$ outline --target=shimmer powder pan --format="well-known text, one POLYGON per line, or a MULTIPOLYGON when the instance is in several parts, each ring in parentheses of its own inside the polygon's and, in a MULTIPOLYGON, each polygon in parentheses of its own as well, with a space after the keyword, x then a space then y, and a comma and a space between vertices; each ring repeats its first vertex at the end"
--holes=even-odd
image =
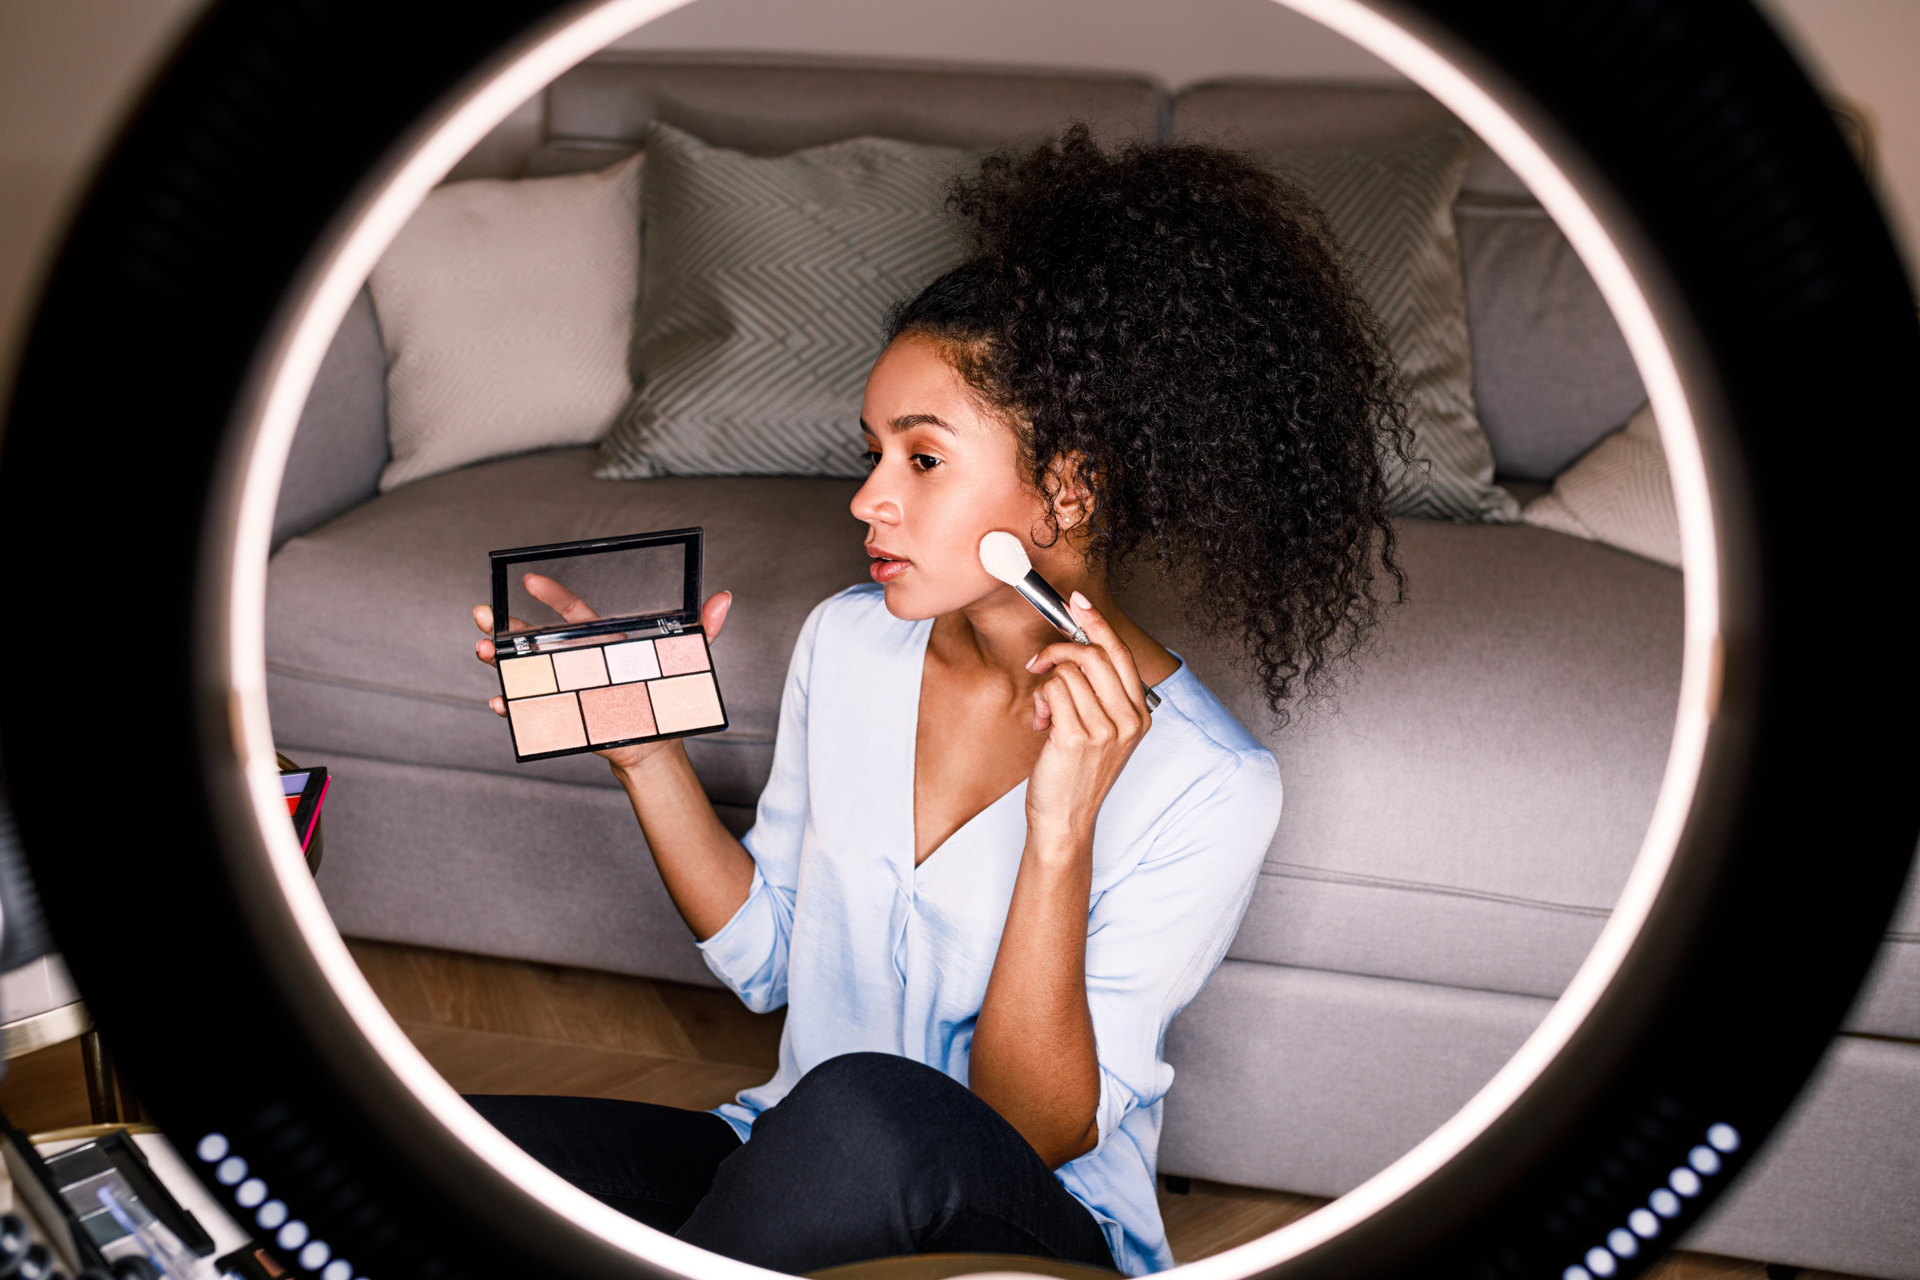
POLYGON ((699 616, 704 530, 694 528, 490 552, 497 666, 516 757, 521 762, 726 729, 726 713, 699 616))

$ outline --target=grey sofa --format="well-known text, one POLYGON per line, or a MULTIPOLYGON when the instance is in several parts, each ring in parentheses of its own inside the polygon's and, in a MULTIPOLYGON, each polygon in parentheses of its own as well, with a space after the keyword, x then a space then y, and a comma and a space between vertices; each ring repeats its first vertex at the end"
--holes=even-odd
MULTIPOLYGON (((1679 574, 1612 549, 1525 526, 1468 526, 1408 520, 1398 526, 1412 594, 1338 701, 1275 733, 1217 640, 1142 591, 1128 606, 1275 748, 1286 784, 1286 809, 1251 910, 1218 977, 1176 1024, 1167 1049, 1180 1074, 1167 1103, 1162 1171, 1322 1195, 1346 1191, 1413 1145, 1485 1082, 1539 1021, 1597 936, 1638 849, 1661 776, 1677 697, 1682 612, 1679 574)), ((323 891, 343 933, 697 982, 712 981, 663 892, 622 793, 592 755, 519 766, 485 700, 495 689, 470 653, 490 548, 699 523, 708 529, 707 582, 738 601, 715 654, 733 721, 729 732, 688 742, 696 767, 725 820, 744 830, 769 766, 781 678, 797 628, 814 602, 865 575, 860 530, 846 510, 853 483, 818 479, 668 479, 612 484, 589 479, 590 450, 563 450, 488 462, 374 496, 385 458, 384 355, 373 307, 363 294, 334 341, 294 445, 270 565, 267 648, 273 724, 282 750, 335 770, 323 891)), ((1399 134, 1444 118, 1441 107, 1413 89, 1245 83, 1202 85, 1173 97, 1134 77, 608 56, 568 73, 543 96, 537 126, 495 136, 458 174, 512 176, 597 168, 626 153, 653 116, 720 143, 767 154, 863 133, 983 147, 1090 117, 1109 135, 1179 133, 1253 145, 1340 143, 1399 134)), ((1782 1137, 1688 1243, 1729 1254, 1892 1278, 1920 1273, 1920 903, 1907 902, 1874 979, 1782 1137)), ((1513 176, 1488 154, 1475 161, 1457 208, 1475 359, 1475 393, 1504 477, 1529 497, 1644 399, 1623 343, 1577 259, 1513 176)))

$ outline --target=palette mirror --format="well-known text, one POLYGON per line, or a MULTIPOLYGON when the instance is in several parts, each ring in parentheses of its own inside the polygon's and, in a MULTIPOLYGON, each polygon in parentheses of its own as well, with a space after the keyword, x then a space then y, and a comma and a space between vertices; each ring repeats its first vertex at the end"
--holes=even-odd
POLYGON ((688 529, 491 552, 493 657, 518 762, 724 731, 728 723, 701 618, 702 530, 688 529))
POLYGON ((552 629, 569 620, 549 603, 530 594, 526 578, 537 575, 559 584, 601 618, 637 618, 686 613, 689 583, 697 597, 700 576, 697 545, 686 540, 663 544, 593 548, 590 554, 543 556, 537 551, 504 552, 494 563, 503 572, 507 623, 495 629, 502 638, 521 632, 552 629))
MULTIPOLYGON (((202 483, 216 551, 179 659, 183 722, 197 726, 178 792, 212 854, 152 879, 137 870, 94 905, 132 938, 145 925, 112 901, 197 904, 205 935, 167 963, 201 976, 202 998, 246 1007, 262 1038, 312 1046, 273 1082, 142 1058, 144 1010, 81 948, 74 965, 183 1148, 234 1143, 345 1250, 426 1275, 514 1260, 557 1274, 746 1275, 615 1213, 504 1142, 457 1094, 505 1091, 582 1006, 599 1003, 623 1046, 567 1044, 571 1091, 658 1089, 658 1100, 709 1107, 768 1069, 766 1021, 731 1023, 656 884, 624 800, 597 761, 568 747, 517 752, 485 700, 574 696, 623 684, 652 691, 651 665, 620 682, 600 640, 584 675, 548 657, 552 691, 473 662, 470 607, 486 600, 485 552, 700 523, 722 504, 738 530, 712 539, 709 576, 736 591, 739 612, 709 658, 739 704, 688 749, 724 822, 748 824, 777 726, 777 696, 746 706, 734 670, 774 692, 806 608, 863 567, 843 479, 813 477, 786 489, 672 477, 631 482, 648 518, 609 520, 579 448, 476 463, 402 485, 369 478, 367 495, 298 529, 269 530, 300 490, 306 426, 338 408, 332 374, 392 368, 401 325, 357 294, 445 175, 486 165, 572 67, 587 87, 648 61, 644 21, 661 6, 630 0, 557 15, 475 16, 454 44, 403 25, 375 44, 432 62, 437 85, 331 136, 365 145, 332 198, 352 215, 279 243, 287 305, 232 341, 258 379, 206 392, 236 423, 226 469, 202 483), (288 831, 272 745, 331 771, 327 869, 315 886, 288 831), (448 1024, 420 1017, 501 980, 526 994, 532 1022, 448 1024), (619 869, 588 888, 540 866, 586 840, 619 869), (439 858, 400 874, 393 834, 409 814, 439 858), (350 611, 300 589, 328 581, 355 599, 350 611), (489 861, 475 831, 519 833, 489 861), (469 991, 419 985, 464 967, 469 991)), ((1770 962, 1729 919, 1782 901, 1765 856, 1721 857, 1759 798, 1741 785, 1762 747, 1769 667, 1737 641, 1775 624, 1755 611, 1766 503, 1744 484, 1755 369, 1694 340, 1701 328, 1738 323, 1709 305, 1715 293, 1650 248, 1649 220, 1692 216, 1635 184, 1657 160, 1623 156, 1566 69, 1583 56, 1542 30, 1301 0, 1274 46, 1348 49, 1309 21, 1348 37, 1481 135, 1476 162, 1558 229, 1618 329, 1666 450, 1684 576, 1667 569, 1646 627, 1666 680, 1629 718, 1648 767, 1596 796, 1575 718, 1542 786, 1511 788, 1445 835, 1462 852, 1559 800, 1604 810, 1615 847, 1572 902, 1504 893, 1494 881, 1419 880, 1420 842, 1403 840, 1392 875, 1315 859, 1314 842, 1396 808, 1414 825, 1470 753, 1430 679, 1348 691, 1380 717, 1344 739, 1338 712, 1302 714, 1280 748, 1297 822, 1262 879, 1273 927, 1247 934, 1168 1041, 1183 1081, 1167 1100, 1163 1171, 1280 1193, 1261 1229, 1337 1195, 1321 1210, 1199 1263, 1204 1274, 1399 1274, 1421 1262, 1468 1274, 1631 1274, 1695 1219, 1775 1121, 1838 1019, 1867 954, 1838 944, 1799 977, 1812 998, 1794 1010, 1760 1009, 1738 984, 1770 962), (1279 1075, 1361 1086, 1419 1061, 1412 1110, 1335 1105, 1319 1133, 1200 1106, 1183 1118, 1179 1092, 1299 1099, 1279 1075), (1434 1036, 1385 1055, 1350 1037, 1370 996, 1432 986, 1434 1036), (1429 795, 1350 785, 1363 741, 1392 742, 1440 782, 1429 795), (1735 1076, 1721 1071, 1717 1046, 1764 1019, 1789 1052, 1735 1076), (1452 911, 1438 935, 1394 924, 1421 894, 1452 911), (1554 961, 1533 966, 1507 944, 1532 928, 1554 961), (1448 964, 1508 971, 1507 987, 1465 984, 1448 964), (1645 1209, 1658 1229, 1604 1245, 1645 1209), (1381 947, 1338 954, 1370 928, 1381 947), (1446 1028, 1478 1027, 1470 1054, 1446 1028)), ((1433 522, 1405 540, 1419 647, 1489 658, 1466 677, 1486 737, 1538 710, 1498 699, 1514 667, 1491 643, 1531 624, 1522 612, 1492 624, 1420 580, 1487 558, 1455 527, 1433 522)), ((1883 913, 1907 846, 1879 832, 1876 861, 1808 914, 1831 937, 1883 913)), ((1145 596, 1139 606, 1237 710, 1250 704, 1198 625, 1145 596)), ((557 580, 646 614, 667 604, 665 568, 595 580, 547 558, 557 580)), ((542 136, 542 163, 619 179, 619 139, 542 136)), ((179 74, 182 93, 260 32, 213 24, 179 74)), ((1741 39, 1689 45, 1700 61, 1746 49, 1812 101, 1751 20, 1729 19, 1741 39)), ((31 381, 8 446, 9 483, 25 473, 44 396, 31 381)), ((550 615, 509 579, 496 595, 527 640, 550 615)), ((1653 570, 1586 548, 1612 585, 1653 570)), ((1579 687, 1578 659, 1528 676, 1539 686, 1579 687)), ((75 891, 50 860, 42 865, 56 913, 75 891)), ((50 305, 45 349, 57 352, 64 311, 50 305)), ((162 94, 152 129, 182 127, 162 94)), ((110 260, 85 232, 75 261, 110 260)), ((709 71, 724 60, 707 47, 686 60, 709 71)), ((23 804, 30 844, 48 827, 23 804)), ((1532 525, 1509 541, 1561 537, 1532 525)))

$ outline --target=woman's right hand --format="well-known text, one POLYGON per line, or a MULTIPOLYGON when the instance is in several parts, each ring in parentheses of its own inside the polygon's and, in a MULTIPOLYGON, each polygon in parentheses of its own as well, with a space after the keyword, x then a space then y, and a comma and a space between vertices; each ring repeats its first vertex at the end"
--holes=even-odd
MULTIPOLYGON (((523 579, 529 594, 552 609, 568 622, 577 623, 597 620, 598 616, 580 597, 559 582, 539 574, 529 574, 523 579)), ((675 745, 675 740, 618 747, 596 752, 609 761, 616 770, 636 767, 654 753, 675 745)), ((708 597, 701 609, 702 625, 709 645, 719 636, 731 607, 732 594, 724 591, 708 597)), ((474 608, 473 617, 483 637, 475 646, 476 658, 490 666, 497 666, 497 653, 492 637, 494 633, 494 616, 491 606, 481 605, 474 608)), ((507 713, 504 697, 495 694, 488 702, 492 710, 503 718, 507 713)), ((509 630, 531 629, 530 624, 509 617, 509 630)))

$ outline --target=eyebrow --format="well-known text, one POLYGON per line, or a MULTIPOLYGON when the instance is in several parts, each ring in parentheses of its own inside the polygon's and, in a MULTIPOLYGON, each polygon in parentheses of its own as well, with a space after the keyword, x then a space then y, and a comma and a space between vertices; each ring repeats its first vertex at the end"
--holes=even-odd
MULTIPOLYGON (((935 415, 922 413, 904 415, 890 420, 888 425, 895 434, 923 425, 932 425, 957 436, 958 430, 935 415)), ((877 435, 863 417, 861 427, 869 434, 877 435)))

